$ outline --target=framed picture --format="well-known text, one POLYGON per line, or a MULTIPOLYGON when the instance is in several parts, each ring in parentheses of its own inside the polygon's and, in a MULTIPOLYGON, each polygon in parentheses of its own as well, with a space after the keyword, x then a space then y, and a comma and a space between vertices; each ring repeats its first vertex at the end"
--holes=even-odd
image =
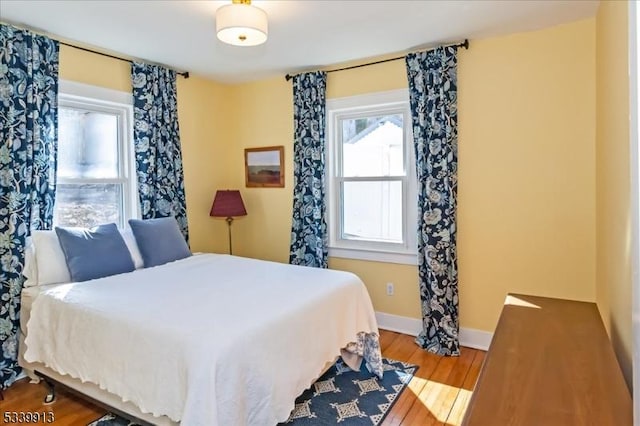
POLYGON ((245 175, 246 187, 284 187, 284 146, 271 146, 273 147, 249 148, 245 149, 245 175))

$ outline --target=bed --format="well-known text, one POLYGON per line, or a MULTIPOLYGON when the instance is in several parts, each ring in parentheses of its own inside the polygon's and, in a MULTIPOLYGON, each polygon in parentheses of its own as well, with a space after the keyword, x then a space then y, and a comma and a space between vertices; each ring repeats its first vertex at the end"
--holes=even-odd
POLYGON ((287 420, 297 398, 340 354, 354 368, 358 368, 361 360, 373 374, 382 375, 382 369, 377 324, 369 296, 361 280, 351 273, 296 266, 226 255, 200 254, 163 265, 78 283, 59 283, 25 288, 22 294, 20 363, 26 370, 39 372, 125 413, 153 424, 213 425, 273 425, 287 420))

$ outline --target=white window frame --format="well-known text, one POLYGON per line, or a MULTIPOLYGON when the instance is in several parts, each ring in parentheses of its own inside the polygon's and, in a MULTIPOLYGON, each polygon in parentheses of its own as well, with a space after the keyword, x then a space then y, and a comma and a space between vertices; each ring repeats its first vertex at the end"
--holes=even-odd
POLYGON ((326 129, 327 140, 326 163, 327 193, 326 197, 328 216, 329 248, 329 256, 333 257, 417 265, 417 190, 410 107, 408 89, 402 89, 327 100, 326 129), (404 176, 388 176, 390 181, 401 181, 403 186, 403 243, 382 242, 367 240, 346 239, 341 237, 342 231, 341 184, 346 181, 380 181, 379 177, 369 178, 346 178, 341 176, 342 164, 342 133, 340 129, 340 120, 402 113, 404 128, 404 160, 405 172, 404 176))
POLYGON ((58 103, 59 107, 99 112, 116 115, 118 122, 118 178, 72 178, 56 177, 57 184, 88 184, 92 183, 107 184, 121 184, 123 189, 121 218, 122 222, 117 224, 120 229, 126 227, 128 219, 140 217, 140 211, 135 163, 135 153, 133 143, 133 94, 65 80, 60 80, 59 85, 58 103))

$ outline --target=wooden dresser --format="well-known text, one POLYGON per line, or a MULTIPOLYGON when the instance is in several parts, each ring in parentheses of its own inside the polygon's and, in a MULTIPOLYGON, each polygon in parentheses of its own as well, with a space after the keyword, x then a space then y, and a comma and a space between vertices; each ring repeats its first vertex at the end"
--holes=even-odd
POLYGON ((615 426, 632 426, 632 401, 596 305, 590 303, 514 294, 508 294, 506 301, 463 422, 467 426, 519 425, 544 426, 570 426, 574 425, 615 426))

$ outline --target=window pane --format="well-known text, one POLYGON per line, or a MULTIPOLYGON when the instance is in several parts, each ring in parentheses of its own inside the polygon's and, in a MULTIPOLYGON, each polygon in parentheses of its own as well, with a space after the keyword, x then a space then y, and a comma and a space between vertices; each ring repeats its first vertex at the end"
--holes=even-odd
POLYGON ((58 226, 90 227, 106 223, 114 222, 119 225, 123 225, 122 208, 122 184, 57 184, 54 214, 54 224, 58 226))
POLYGON ((362 239, 389 242, 402 243, 402 220, 403 216, 402 193, 402 181, 383 181, 379 182, 343 182, 343 220, 342 239, 362 239))
POLYGON ((343 165, 342 175, 346 177, 396 176, 404 175, 403 132, 403 114, 398 114, 352 119, 341 120, 343 165))
POLYGON ((116 115, 106 113, 66 108, 59 108, 59 115, 58 177, 67 178, 118 178, 118 119, 116 115))

